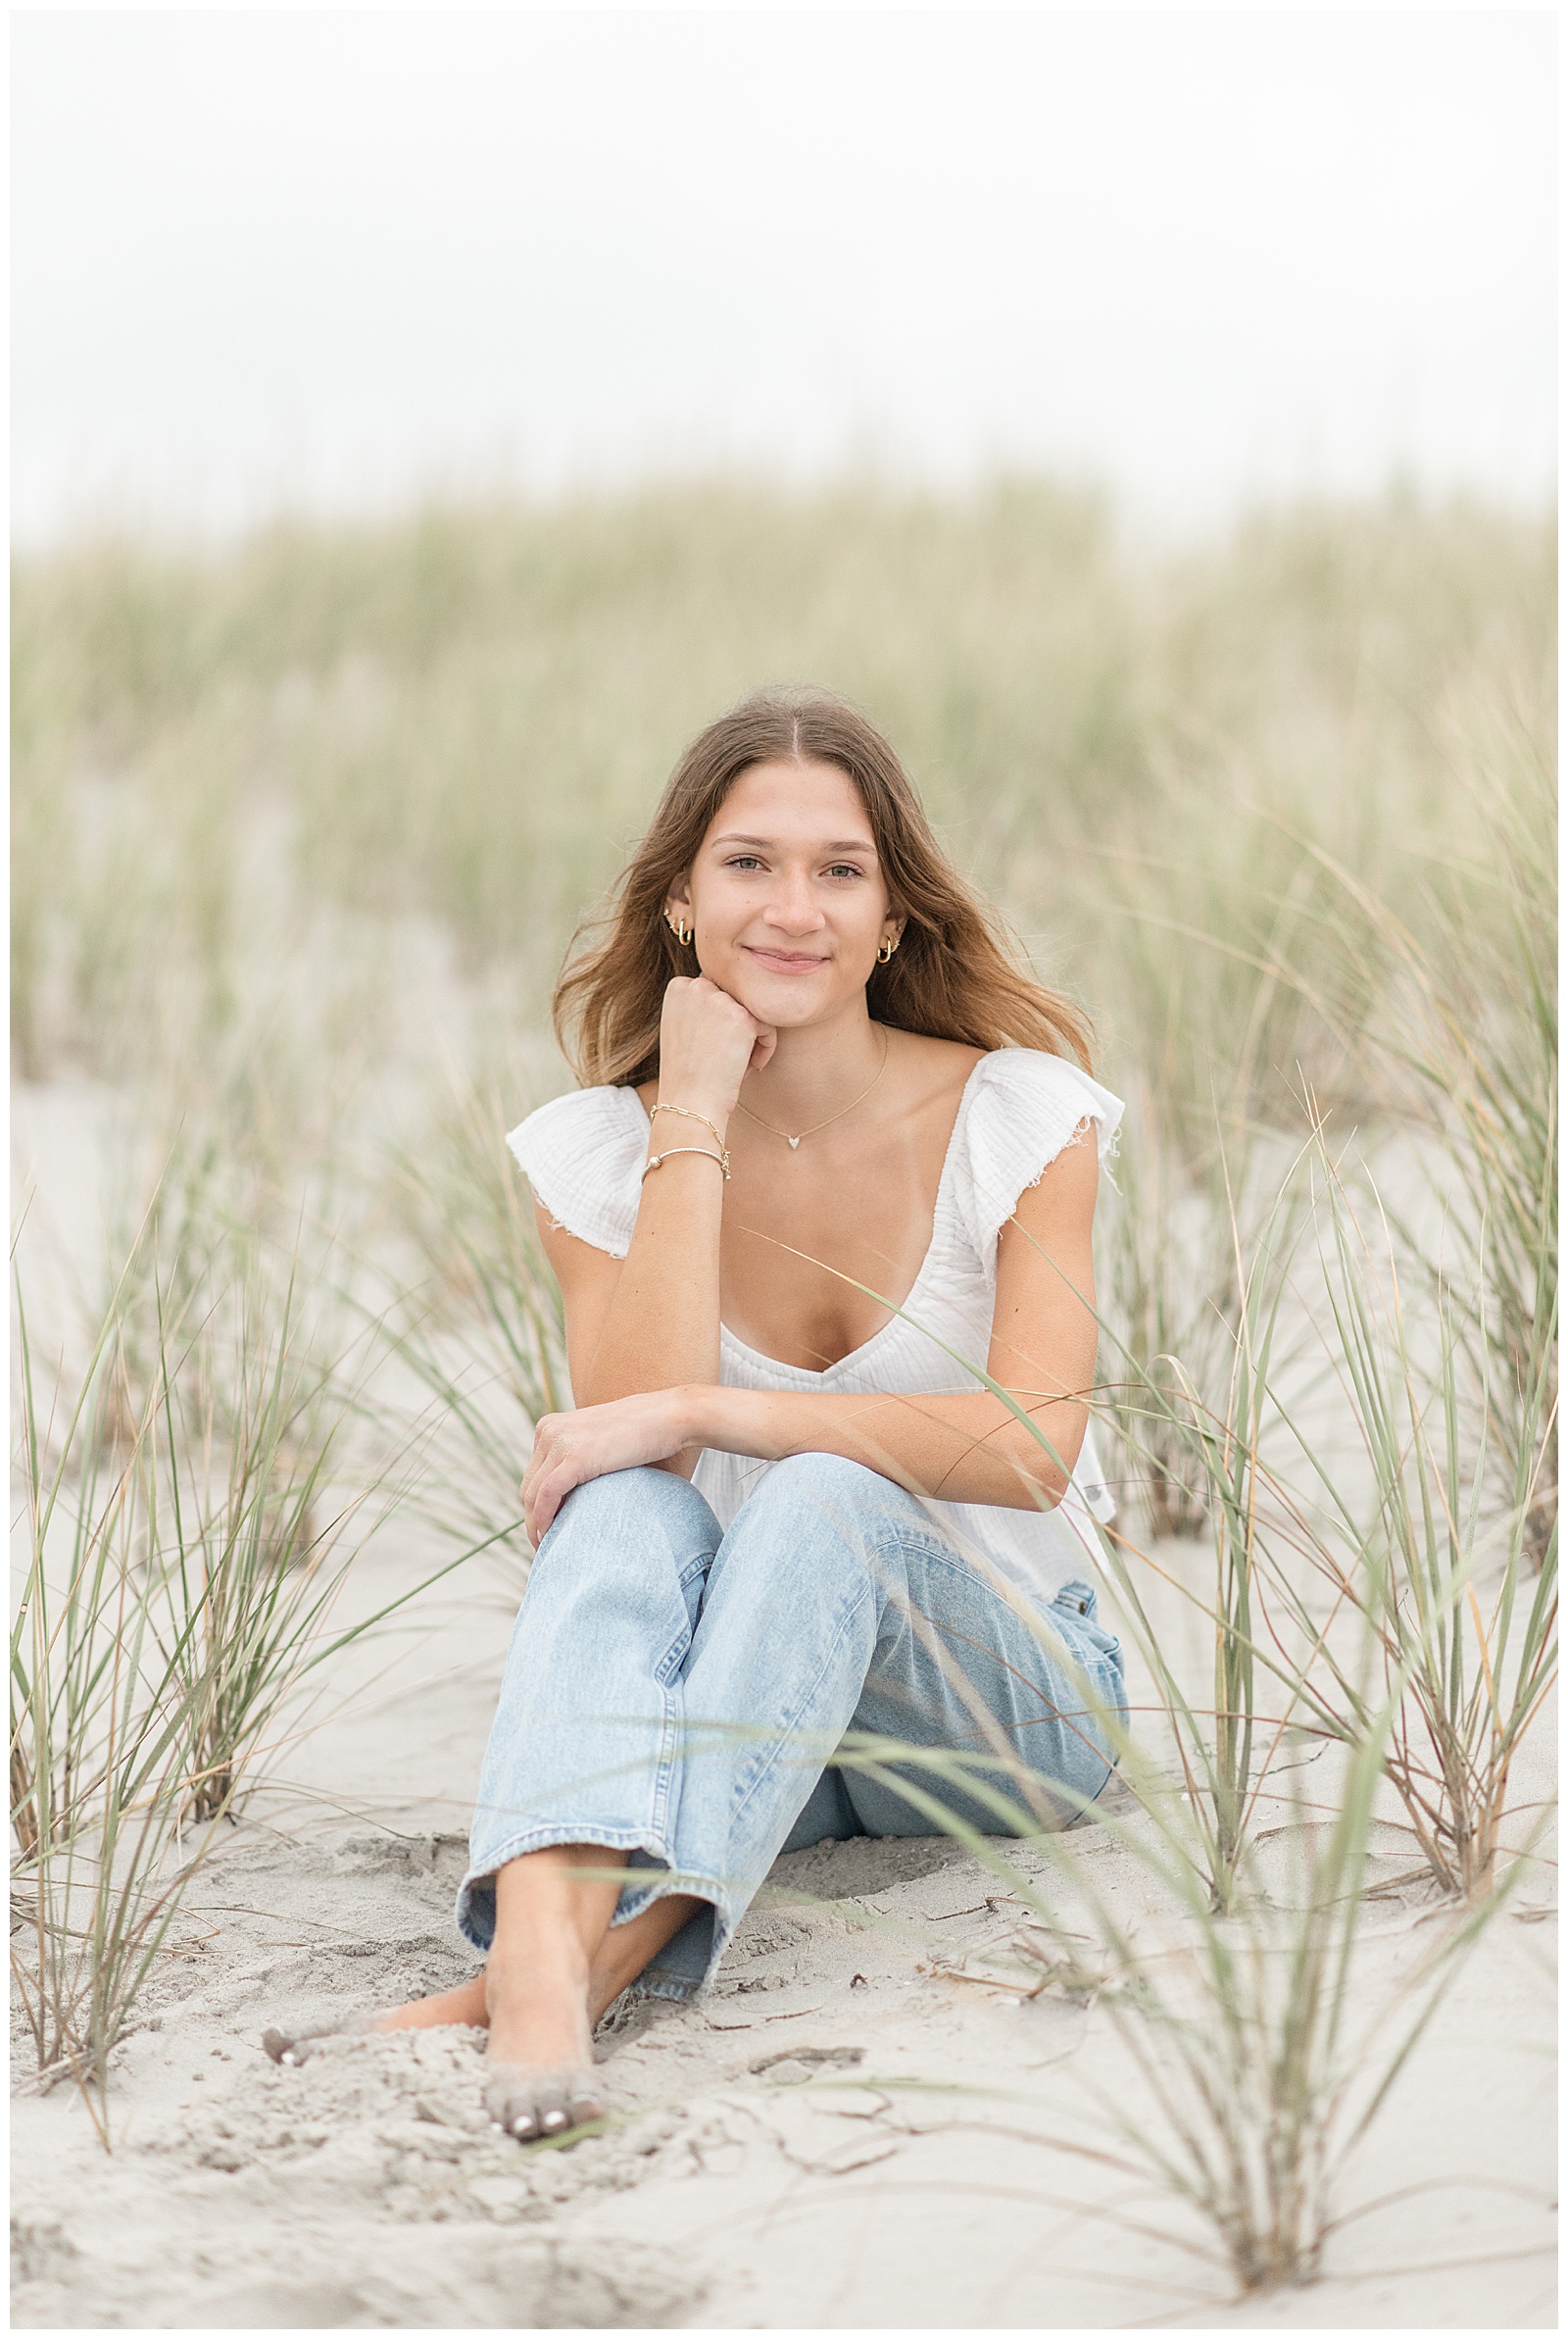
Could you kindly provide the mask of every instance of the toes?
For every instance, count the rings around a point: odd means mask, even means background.
[[[277,2065],[291,2066],[301,2064],[306,2060],[308,2050],[301,2039],[274,2028],[269,2028],[263,2035],[262,2044],[267,2055]]]
[[[603,2117],[603,2108],[575,2075],[513,2068],[493,2078],[485,2092],[485,2103],[495,2128],[522,2142],[569,2137],[572,2130]]]
[[[290,2067],[302,2065],[308,2061],[319,2042],[330,2037],[356,2034],[375,2027],[373,2017],[364,2016],[334,2017],[284,2030],[273,2027],[265,2030],[262,2040],[263,2049],[274,2063]]]
[[[533,2110],[538,2131],[543,2134],[558,2134],[572,2124],[563,2091],[559,2087],[553,2086],[536,2095]]]
[[[532,2111],[527,2072],[514,2066],[503,2073],[493,2073],[485,2087],[483,2099],[493,2124],[500,2131],[512,2134],[523,2133],[516,2123],[532,2119]]]

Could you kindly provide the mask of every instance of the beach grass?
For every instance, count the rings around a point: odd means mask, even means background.
[[[1009,1919],[1007,1932],[953,1970],[982,1988],[1027,2000],[1049,1990],[1105,2010],[1125,2064],[1079,2065],[1046,2101],[1016,2093],[993,2107],[982,2133],[999,2120],[1019,2145],[1092,2163],[1130,2181],[1124,2204],[1096,2211],[1130,2233],[1156,2237],[1229,2273],[1238,2297],[1314,2283],[1339,2226],[1379,2204],[1345,2210],[1345,2179],[1355,2151],[1386,2111],[1410,2059],[1470,1956],[1530,1871],[1531,1839],[1488,1887],[1369,1989],[1364,1977],[1371,1849],[1391,1703],[1348,1757],[1328,1814],[1298,1793],[1279,1797],[1267,1890],[1250,1858],[1250,1887],[1221,1911],[1209,1891],[1207,1850],[1180,1789],[1145,1790],[1136,1816],[1100,1816],[1127,1858],[1163,1887],[1165,1919],[1155,1948],[1069,1833],[1031,1838],[1029,1859],[1008,1852],[1005,1834],[1028,1830],[1015,1802],[973,1762],[891,1743],[847,1743],[839,1761],[889,1785],[981,1859]],[[995,1806],[995,1834],[980,1836],[954,1818],[943,1790]],[[1090,2126],[1069,2115],[1087,2106]]]
[[[74,2078],[108,2143],[108,2065],[152,1972],[168,1955],[189,1883],[277,1755],[314,1719],[313,1696],[343,1650],[367,1638],[470,1553],[438,1556],[419,1579],[372,1602],[343,1602],[359,1555],[389,1519],[422,1467],[421,1441],[400,1417],[393,1438],[366,1436],[367,1387],[391,1352],[374,1321],[345,1331],[333,1306],[337,1276],[329,1245],[277,1246],[257,1220],[233,1222],[217,1180],[188,1164],[167,1167],[88,1336],[36,1345],[20,1269],[16,1296],[18,1449],[26,1547],[10,1641],[11,1968],[44,2084]]]
[[[453,507],[379,525],[284,525],[200,552],[106,539],[22,560],[14,575],[12,1046],[26,1089],[110,1092],[137,1132],[107,1305],[94,1321],[34,1331],[38,1235],[17,1242],[20,1444],[32,1544],[12,1659],[12,1866],[31,1917],[13,1959],[44,2069],[97,2088],[211,1831],[241,1798],[303,1685],[363,1622],[332,1616],[357,1541],[346,1522],[395,1490],[440,1530],[432,1572],[482,1547],[526,1571],[515,1491],[531,1421],[565,1396],[561,1308],[501,1132],[569,1077],[545,1039],[549,981],[580,913],[610,880],[683,742],[719,708],[764,681],[818,681],[856,698],[899,744],[955,857],[995,895],[1043,974],[1084,1000],[1101,1029],[1103,1076],[1131,1099],[1121,1183],[1102,1217],[1102,1399],[1126,1500],[1103,1568],[1160,1701],[1122,1748],[1150,1828],[1124,1830],[1194,1932],[1186,1999],[1102,1912],[1125,2046],[1170,2108],[1166,2134],[1120,2145],[1204,2218],[1244,2288],[1308,2277],[1331,2228],[1332,2175],[1418,2035],[1444,1957],[1368,2060],[1341,2027],[1372,1809],[1393,1794],[1466,1946],[1509,1886],[1509,1771],[1555,1675],[1557,1241],[1552,533],[1545,520],[1404,497],[1259,513],[1203,546],[1140,545],[1102,498],[1019,479],[963,498],[710,485],[530,507]],[[1256,1815],[1279,1752],[1325,1743],[1339,1768],[1334,1809],[1300,1817],[1301,1892],[1272,1915],[1257,1880]],[[1167,1652],[1152,1587],[1179,1585],[1209,1651],[1197,1669]],[[1054,1971],[1079,1954],[1038,1892]],[[163,1163],[149,1220],[133,1164]]]
[[[578,913],[612,875],[683,743],[715,710],[764,679],[813,680],[849,693],[896,738],[957,857],[1004,904],[1044,963],[1089,997],[1113,1053],[1207,1127],[1208,1065],[1229,1102],[1256,994],[1222,954],[1175,947],[1184,926],[1275,955],[1335,889],[1311,850],[1333,854],[1422,933],[1424,870],[1411,849],[1485,854],[1486,811],[1454,783],[1454,767],[1506,710],[1544,751],[1550,738],[1551,536],[1544,524],[1462,506],[1301,509],[1259,518],[1203,551],[1139,555],[1096,499],[1018,481],[956,502],[851,490],[805,499],[735,489],[671,491],[545,509],[440,510],[376,529],[279,527],[230,550],[184,555],[108,541],[19,563],[14,585],[18,1042],[24,1064],[134,1058],[147,984],[178,980],[182,1013],[161,1001],[155,1054],[185,1031],[193,1048],[239,1013],[258,978],[248,936],[300,928],[324,907],[377,921],[432,921],[467,970],[507,969],[536,1005]],[[1249,1084],[1268,1092],[1293,1040],[1331,1043],[1282,984],[1251,1036]]]

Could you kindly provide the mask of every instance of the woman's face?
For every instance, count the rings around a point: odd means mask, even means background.
[[[837,766],[780,761],[753,766],[736,780],[703,841],[688,880],[670,890],[666,914],[695,927],[696,957],[702,971],[762,1022],[788,1028],[826,1020],[863,992],[881,943],[901,933],[905,920],[891,912],[868,819],[856,786]]]

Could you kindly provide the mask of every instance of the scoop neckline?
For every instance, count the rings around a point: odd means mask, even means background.
[[[973,1083],[985,1065],[1003,1051],[992,1050],[978,1057],[962,1087],[946,1148],[933,1208],[931,1239],[909,1289],[882,1326],[860,1345],[827,1367],[819,1369],[792,1365],[752,1347],[720,1320],[720,1337],[741,1354],[773,1371],[797,1373],[808,1380],[820,1381],[866,1357],[904,1319],[927,1278],[936,1251],[944,1202],[948,1193],[956,1144],[964,1120]],[[652,1120],[635,1087],[630,1092],[651,1130]]]

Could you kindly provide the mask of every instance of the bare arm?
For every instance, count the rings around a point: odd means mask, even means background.
[[[1097,1151],[1091,1139],[1069,1146],[1022,1198],[999,1244],[998,1291],[987,1369],[1048,1440],[1049,1452],[1002,1399],[983,1389],[954,1394],[821,1396],[725,1388],[712,1381],[668,1381],[650,1393],[542,1421],[522,1493],[536,1541],[572,1486],[603,1472],[710,1447],[771,1461],[804,1452],[828,1452],[854,1459],[922,1495],[952,1501],[1032,1510],[1058,1501],[1082,1442],[1097,1353],[1091,1230],[1098,1180]]]
[[[644,1179],[635,1230],[624,1262],[616,1261],[537,1217],[542,1244],[564,1291],[573,1392],[579,1408],[680,1385],[716,1383],[719,1375],[720,1236],[724,1182],[718,1167],[699,1153],[718,1154],[744,1072],[772,1054],[773,1040],[738,1003],[706,979],[674,978],[666,990],[661,1036],[660,1104],[679,1105],[703,1120],[662,1113],[653,1119],[648,1153],[672,1155]]]

